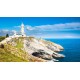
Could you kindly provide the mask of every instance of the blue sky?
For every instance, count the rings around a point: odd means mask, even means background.
[[[22,22],[24,23],[25,27],[25,31],[27,35],[32,36],[46,38],[80,38],[80,17],[0,17],[0,36],[3,36],[7,34],[7,33],[11,35],[12,35],[15,29],[18,33],[20,30],[20,26]]]

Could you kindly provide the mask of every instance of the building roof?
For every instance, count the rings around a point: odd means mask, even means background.
[[[23,22],[21,25],[22,26],[24,26]]]

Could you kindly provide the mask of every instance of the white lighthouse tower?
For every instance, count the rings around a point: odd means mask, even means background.
[[[21,35],[22,37],[26,37],[26,35],[24,29],[24,24],[22,22],[21,27]]]

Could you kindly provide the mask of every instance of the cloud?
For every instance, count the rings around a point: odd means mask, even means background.
[[[24,26],[27,28],[25,29],[32,31],[30,30],[34,30],[34,28],[32,26],[28,25]]]
[[[47,25],[33,26],[35,27],[27,26],[28,31],[29,30],[33,30],[44,31],[59,31],[72,30],[80,30],[80,22],[74,22],[72,23],[67,23],[61,24],[63,23],[59,24]]]
[[[11,30],[3,29],[4,30],[0,30],[0,36],[6,36],[6,34],[13,35],[13,34],[15,30]]]
[[[80,30],[80,22],[74,22],[70,23],[64,23],[56,24],[48,25],[50,24],[46,25],[41,25],[37,26],[25,25],[26,30],[31,31],[40,31],[38,32],[43,31],[63,31],[76,30]],[[21,26],[14,26],[14,28],[19,29],[20,29]]]
[[[80,22],[73,22],[71,23],[64,23],[56,24],[48,25],[50,24],[46,25],[41,25],[37,26],[25,25],[25,29],[26,35],[30,36],[41,37],[47,38],[45,37],[50,38],[65,38],[70,37],[68,38],[73,37],[80,37]],[[0,30],[0,35],[6,35],[7,33],[11,35],[13,35],[13,34],[15,31],[16,29],[18,33],[19,30],[20,32],[20,26],[16,26],[15,25],[14,30],[9,30],[3,29],[5,30]]]
[[[25,27],[27,28],[26,33],[29,35],[33,35],[39,37],[56,37],[54,38],[60,37],[58,38],[62,37],[60,38],[64,37],[67,38],[67,37],[71,38],[69,37],[80,37],[80,31],[79,33],[80,27],[80,22],[74,22],[70,23],[66,23],[62,24],[64,23],[59,24],[47,25],[34,26],[34,27],[28,25],[28,26]],[[78,34],[76,35],[71,35],[73,34]],[[63,34],[64,34],[64,35],[63,36]],[[66,34],[67,34],[67,35],[66,36]]]
[[[80,22],[74,23],[75,22],[71,23],[67,23],[61,24],[63,23],[59,24],[47,25],[35,26],[35,29],[39,30],[48,31],[57,31],[62,30],[60,31],[71,30],[80,30]]]
[[[2,31],[2,33],[6,33],[10,30],[4,29],[6,30],[0,30],[0,34]]]

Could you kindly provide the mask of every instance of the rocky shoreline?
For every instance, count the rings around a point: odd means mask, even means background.
[[[19,45],[17,48],[19,47],[19,49],[21,45],[24,47],[21,47],[21,51],[22,50],[28,54],[27,58],[28,57],[31,61],[43,62],[48,61],[55,61],[53,62],[58,61],[57,58],[63,58],[66,56],[62,54],[57,53],[59,52],[64,50],[64,49],[61,45],[48,41],[43,39],[39,39],[34,37],[17,37],[19,38],[15,37],[13,38],[9,37],[7,38],[1,42],[0,43],[1,44],[9,44],[13,46]]]
[[[25,51],[29,53],[30,54],[31,54],[36,57],[41,58],[48,61],[52,60],[55,61],[59,61],[55,58],[64,58],[65,56],[65,55],[57,53],[58,52],[63,51],[61,50],[65,50],[64,49],[62,46],[55,43],[53,43],[49,41],[41,39],[39,39],[32,37],[27,37],[26,39],[25,37],[24,43],[24,47]]]

